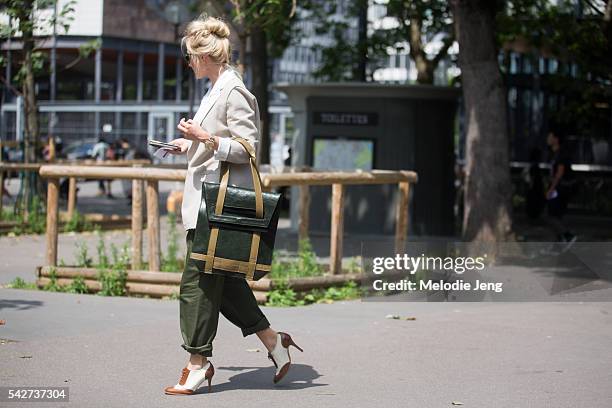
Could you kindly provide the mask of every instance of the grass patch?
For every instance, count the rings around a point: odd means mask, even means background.
[[[294,261],[288,262],[281,262],[275,252],[273,259],[270,273],[268,275],[269,278],[276,281],[283,281],[289,278],[320,276],[324,275],[324,270],[317,260],[316,256],[308,239],[299,240],[297,257]]]
[[[293,306],[299,306],[317,303],[331,303],[335,301],[355,299],[360,297],[362,293],[361,289],[355,282],[351,281],[340,287],[330,287],[326,289],[314,289],[304,292],[297,292],[290,288],[286,282],[282,281],[276,285],[275,289],[271,290],[268,295],[266,306],[288,307]]]
[[[35,234],[43,234],[46,230],[46,207],[44,202],[37,196],[35,196],[29,206],[27,220],[22,212],[3,210],[2,219],[4,221],[16,222],[17,224],[10,230],[9,234],[12,235]]]
[[[9,283],[8,288],[21,289],[32,289],[36,290],[38,288],[37,287],[36,283],[32,282],[27,282],[21,278],[20,277],[16,277]]]
[[[93,224],[88,220],[86,218],[83,214],[81,214],[75,209],[70,219],[65,223],[63,228],[63,232],[76,232],[93,231],[95,228]]]
[[[177,232],[176,213],[168,213],[168,225],[169,229],[166,255],[162,254],[161,265],[161,271],[166,272],[182,272],[184,268],[184,257],[179,257],[178,230]]]

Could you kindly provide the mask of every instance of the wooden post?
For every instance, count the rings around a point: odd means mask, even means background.
[[[154,271],[160,271],[161,267],[160,248],[159,209],[158,184],[158,180],[147,180],[146,194],[147,196],[147,223],[148,241],[149,263],[149,270]]]
[[[299,218],[298,222],[299,228],[299,235],[298,233],[299,240],[308,239],[309,219],[310,195],[309,186],[306,184],[299,186],[299,192],[300,196],[299,201]]]
[[[68,203],[67,212],[68,220],[71,220],[74,214],[76,199],[76,179],[75,177],[71,177],[70,176],[69,181]]]
[[[332,204],[331,227],[330,260],[330,274],[337,274],[342,272],[342,254],[343,250],[342,246],[343,242],[343,216],[344,194],[344,184],[332,184]]]
[[[48,179],[47,204],[46,233],[46,243],[47,247],[46,256],[46,264],[49,266],[57,266],[57,252],[58,230],[58,207],[59,185],[59,179],[55,178]]]
[[[408,231],[408,212],[409,198],[410,182],[401,182],[398,184],[399,188],[399,194],[396,211],[396,226],[395,247],[396,253],[403,253],[405,249],[405,244]]]
[[[131,219],[132,241],[132,270],[140,270],[142,263],[142,247],[143,209],[143,180],[132,180],[132,214]]]
[[[4,175],[4,171],[0,169],[0,220],[2,219],[3,213],[3,198],[5,193],[4,190],[4,184],[5,180]],[[1,148],[1,143],[0,145],[0,150]]]

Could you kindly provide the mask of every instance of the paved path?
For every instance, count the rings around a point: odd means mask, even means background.
[[[612,355],[609,350],[612,339],[612,303],[423,303],[351,301],[294,308],[263,308],[273,327],[290,332],[305,353],[291,352],[295,365],[280,385],[272,385],[273,368],[256,336],[244,337],[226,320],[221,318],[212,361],[216,367],[212,394],[204,392],[190,397],[163,395],[163,387],[176,383],[186,359],[178,326],[178,302],[147,299],[117,298],[8,289],[0,289],[0,318],[7,322],[0,328],[0,338],[11,340],[0,346],[0,383],[9,386],[70,386],[70,403],[63,406],[92,407],[145,406],[158,407],[236,407],[246,404],[250,407],[375,407],[450,407],[453,401],[462,402],[465,407],[612,407]],[[390,313],[416,317],[415,321],[385,319]],[[262,352],[248,351],[257,348]]]
[[[453,401],[468,408],[571,407],[608,408],[612,406],[612,352],[612,302],[467,303],[385,302],[350,301],[293,308],[263,308],[274,328],[289,332],[305,352],[291,351],[295,364],[281,384],[272,385],[273,368],[256,336],[243,337],[227,320],[221,318],[212,361],[216,368],[212,394],[204,392],[188,397],[163,395],[163,387],[175,384],[186,361],[178,324],[178,301],[168,300],[116,298],[0,288],[0,327],[0,386],[69,386],[71,403],[44,406],[91,407],[205,407],[403,407],[452,407]],[[34,267],[44,260],[44,237],[0,237],[0,283],[7,283],[17,276],[34,281]],[[70,263],[76,242],[85,242],[94,255],[97,238],[92,235],[60,235],[59,257]],[[611,289],[591,290],[572,294],[590,300],[612,299]],[[106,239],[120,245],[129,238],[128,232],[107,233]],[[349,237],[346,244],[348,255],[360,244],[362,237]],[[327,237],[314,241],[318,253],[325,255]],[[388,314],[416,317],[414,321],[385,319]],[[0,406],[42,406],[0,402]],[[281,247],[295,242],[280,238]],[[290,234],[285,228],[280,230],[281,237]]]

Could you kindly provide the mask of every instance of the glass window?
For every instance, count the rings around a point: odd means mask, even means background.
[[[128,101],[133,101],[137,99],[137,71],[138,53],[134,52],[130,52],[124,51],[123,74],[123,94],[122,99]]]
[[[182,61],[173,56],[167,56],[165,59],[164,80],[163,91],[163,99],[167,101],[175,100],[176,96],[176,89],[177,79],[176,75],[177,65],[177,61],[182,64]]]

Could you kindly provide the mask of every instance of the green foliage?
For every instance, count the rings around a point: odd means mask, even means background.
[[[126,242],[120,249],[113,243],[110,244],[111,255],[112,261],[111,268],[116,269],[128,269],[131,263],[131,259],[129,253],[129,244]]]
[[[98,259],[97,267],[102,269],[110,267],[109,259],[106,250],[106,246],[104,236],[101,232],[99,227],[95,228],[95,232],[98,238],[98,242],[96,248]]]
[[[183,269],[183,260],[178,254],[179,250],[177,226],[176,221],[176,216],[173,212],[168,215],[168,221],[169,231],[167,248],[167,252],[165,256],[162,255],[161,270],[165,272],[181,272]]]
[[[86,42],[79,46],[79,55],[81,58],[85,58],[89,57],[92,53],[99,49],[102,45],[102,42],[100,38]]]
[[[112,242],[110,247],[111,251],[112,263],[107,254],[105,241],[103,235],[97,227],[95,232],[98,236],[98,242],[97,247],[98,261],[96,268],[98,269],[97,278],[101,285],[101,289],[97,294],[103,296],[122,296],[126,295],[127,289],[127,269],[130,263],[130,260],[127,243],[123,245],[121,252]]]
[[[65,34],[68,32],[70,25],[74,20],[74,15],[76,0],[71,0],[58,7],[57,14],[50,12],[41,12],[41,11],[55,8],[57,0],[6,0],[2,2],[3,9],[3,13],[13,20],[12,26],[6,23],[0,24],[0,34],[2,38],[15,37],[19,32],[29,34],[40,31],[52,33],[54,24],[57,28],[58,34]],[[32,63],[31,69],[35,76],[47,72],[49,66],[47,53],[42,52],[34,47],[30,55]],[[25,64],[21,64],[19,69],[12,81],[19,84],[25,79],[26,73],[29,68]]]
[[[71,218],[65,224],[63,230],[65,232],[73,232],[92,231],[94,228],[93,224],[75,209],[73,213]]]
[[[282,307],[307,305],[315,303],[330,303],[336,301],[354,299],[359,297],[362,293],[361,289],[355,282],[351,281],[340,287],[330,287],[326,289],[315,289],[305,292],[297,292],[290,288],[285,281],[275,282],[274,290],[269,291],[266,306],[278,306]]]
[[[362,272],[362,267],[361,258],[359,257],[352,257],[349,261],[347,266],[348,272],[348,273],[355,274]]]
[[[411,59],[420,61],[416,66],[418,71],[417,82],[433,84],[433,74],[440,61],[448,56],[448,50],[455,41],[454,28],[450,2],[442,0],[389,0],[387,4],[387,16],[396,20],[397,27],[375,30],[381,38],[386,39],[389,45],[403,52],[409,51]],[[425,52],[429,45],[441,40],[442,46],[434,53]],[[420,35],[416,36],[411,35],[412,30],[417,30]]]
[[[47,291],[56,292],[65,292],[67,288],[61,285],[57,282],[57,274],[56,270],[53,266],[50,270],[49,278],[50,280],[45,286],[44,284],[43,290]]]
[[[168,301],[169,300],[179,300],[180,296],[180,293],[176,292],[174,292],[167,296]]]
[[[126,295],[127,273],[125,270],[118,269],[120,270],[98,270],[97,278],[101,285],[101,290],[96,294],[103,296],[122,296]]]
[[[71,293],[76,293],[81,294],[88,293],[88,288],[86,284],[83,276],[79,275],[72,280],[72,281],[65,289],[66,292]]]
[[[296,21],[292,0],[232,0],[233,7],[231,12],[233,20],[249,34],[256,29],[262,29],[266,34],[268,41],[268,52],[271,57],[280,57],[285,49],[297,35],[299,29],[292,24]]]
[[[5,212],[6,218],[3,217],[4,220],[18,222],[12,229],[11,232],[16,235],[29,234],[43,234],[46,230],[46,207],[43,201],[38,196],[34,196],[31,203],[27,206],[29,207],[27,221],[24,217],[23,213],[19,212]]]
[[[20,289],[37,289],[37,287],[36,283],[32,282],[27,282],[21,278],[20,277],[16,277],[10,282],[8,286],[9,288]]]
[[[334,301],[358,298],[361,293],[359,286],[355,282],[351,281],[342,286],[338,287],[331,287],[326,289],[323,295],[322,299],[326,300],[330,300]]]
[[[83,267],[91,267],[93,262],[92,258],[89,257],[87,245],[84,241],[80,241],[76,243],[77,249],[75,253],[76,262],[76,266]]]
[[[550,93],[563,95],[564,102],[558,106],[551,106],[549,114],[552,119],[561,125],[570,133],[586,135],[607,134],[606,124],[609,120],[609,109],[598,109],[596,105],[609,104],[609,85],[612,80],[612,38],[606,34],[606,25],[602,17],[605,4],[594,2],[552,2],[544,0],[514,0],[505,3],[503,10],[497,14],[497,40],[498,46],[518,41],[527,44],[527,52],[523,55],[525,62],[537,70],[540,56],[552,56],[557,60],[556,67],[541,77],[542,87],[548,89]],[[507,71],[508,61],[501,68]]]
[[[305,301],[302,299],[298,299],[298,294],[292,289],[288,286],[286,282],[280,281],[275,285],[275,288],[268,292],[267,302],[266,305],[269,306],[293,306],[304,305]]]
[[[309,239],[302,239],[298,245],[298,252],[296,260],[288,263],[280,263],[276,255],[274,255],[270,274],[269,275],[270,279],[279,280],[295,277],[300,277],[319,276],[323,275],[324,271],[317,261],[316,255],[313,251]]]

